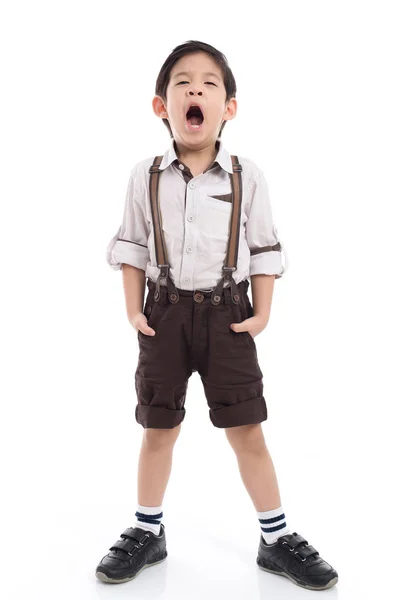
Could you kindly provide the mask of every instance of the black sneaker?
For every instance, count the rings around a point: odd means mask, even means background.
[[[161,522],[160,533],[158,536],[150,531],[138,527],[132,528],[128,528],[121,534],[120,539],[113,546],[109,548],[110,552],[102,558],[96,569],[95,574],[97,578],[104,582],[111,583],[119,583],[126,582],[132,579],[145,568],[158,564],[167,557],[165,527]]]
[[[312,546],[300,535],[295,532],[294,533],[283,535],[273,544],[267,544],[261,533],[258,554],[256,561],[259,567],[264,570],[273,573],[285,576],[298,585],[305,588],[315,590],[321,590],[329,588],[335,585],[338,580],[338,574],[335,569],[320,557],[318,551]]]

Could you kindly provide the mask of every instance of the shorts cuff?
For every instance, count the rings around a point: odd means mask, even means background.
[[[210,409],[209,412],[210,418],[214,426],[221,428],[231,427],[243,425],[259,423],[267,419],[267,408],[264,396],[260,396],[246,401],[240,402],[236,404],[215,409]]]
[[[186,409],[174,410],[154,405],[143,405],[137,404],[135,410],[135,417],[137,422],[145,428],[164,428],[171,429],[179,425],[184,420]]]

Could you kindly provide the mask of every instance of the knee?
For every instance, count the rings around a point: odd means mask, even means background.
[[[143,436],[143,442],[148,449],[155,451],[160,449],[169,447],[174,445],[176,440],[179,435],[181,427],[181,423],[179,425],[171,429],[152,428],[148,428],[144,429]]]
[[[225,430],[227,438],[229,442],[236,454],[245,453],[260,453],[265,452],[266,446],[263,431],[260,423],[247,425],[227,428]]]

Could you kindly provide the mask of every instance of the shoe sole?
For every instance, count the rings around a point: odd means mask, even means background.
[[[294,583],[301,587],[312,590],[322,590],[327,589],[334,586],[338,581],[338,577],[332,578],[326,585],[322,586],[311,586],[313,585],[303,583],[297,580],[285,572],[266,567],[259,561],[261,560],[257,558],[256,561],[259,568],[265,571],[275,574],[287,577],[289,579]]]
[[[109,577],[101,571],[96,571],[95,576],[103,582],[108,583],[121,583],[133,580],[136,577],[145,569],[149,567],[154,566],[164,561],[167,557],[167,551],[165,551],[163,557],[154,562],[150,562],[145,564],[135,575],[123,578],[118,579],[114,579]]]

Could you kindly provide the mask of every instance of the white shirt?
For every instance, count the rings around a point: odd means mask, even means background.
[[[230,155],[219,138],[216,143],[217,157],[203,173],[194,178],[188,166],[177,158],[175,141],[171,138],[171,145],[164,155],[159,168],[164,172],[159,175],[159,199],[163,230],[167,251],[167,261],[170,266],[170,276],[178,289],[193,290],[213,289],[221,277],[228,242],[232,195],[229,173],[233,173]],[[287,257],[273,221],[267,182],[262,172],[251,159],[237,155],[242,168],[242,201],[237,268],[232,275],[236,283],[256,274],[269,274],[280,278],[288,267]],[[112,269],[120,271],[122,262],[143,269],[146,276],[155,282],[160,272],[156,261],[149,191],[150,167],[155,159],[153,155],[135,164],[130,173],[121,226],[108,244],[106,259]],[[279,241],[283,251],[270,250],[266,248],[275,245]],[[282,251],[285,253],[284,267],[282,263]]]

